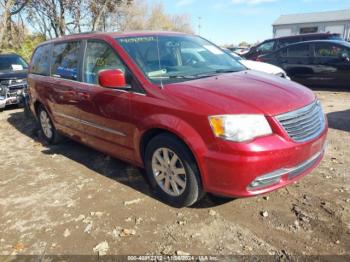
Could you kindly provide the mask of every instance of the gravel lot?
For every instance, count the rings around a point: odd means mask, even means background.
[[[327,153],[320,167],[297,183],[268,195],[245,199],[225,200],[209,196],[194,207],[182,209],[172,208],[153,198],[141,170],[69,140],[57,146],[45,146],[34,121],[26,119],[22,109],[8,109],[0,115],[0,254],[116,254],[226,254],[272,254],[280,256],[299,254],[315,255],[336,254],[350,254],[350,92],[315,91],[323,103],[330,124]]]

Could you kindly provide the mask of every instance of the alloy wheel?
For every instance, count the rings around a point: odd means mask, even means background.
[[[167,148],[163,147],[158,149],[153,153],[152,160],[152,168],[153,174],[157,183],[163,191],[172,196],[180,196],[184,192],[186,188],[187,178],[186,171],[183,164],[181,160],[175,152]]]
[[[46,111],[42,110],[40,113],[40,123],[45,136],[49,139],[51,139],[53,135],[53,130],[52,126],[51,121]]]

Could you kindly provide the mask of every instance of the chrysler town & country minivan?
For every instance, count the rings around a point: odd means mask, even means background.
[[[197,36],[171,32],[134,32],[130,33],[93,33],[68,36],[42,43],[36,48],[31,61],[28,79],[30,93],[31,109],[39,121],[44,138],[51,143],[56,143],[64,135],[96,149],[145,169],[151,184],[160,199],[174,206],[189,206],[199,200],[206,192],[229,197],[245,197],[265,193],[290,184],[307,174],[318,165],[323,156],[327,130],[327,123],[319,101],[310,90],[296,83],[271,75],[248,70],[229,55],[213,44]]]

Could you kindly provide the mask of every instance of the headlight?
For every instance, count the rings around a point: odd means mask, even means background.
[[[237,142],[241,142],[248,141],[256,137],[272,134],[271,128],[264,115],[217,115],[215,116],[209,116],[209,121],[213,132],[215,136],[228,140]]]
[[[0,84],[0,96],[6,96],[7,88],[6,86],[1,86]]]

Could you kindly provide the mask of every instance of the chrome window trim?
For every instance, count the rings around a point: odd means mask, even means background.
[[[121,136],[122,136],[126,137],[127,135],[125,133],[112,129],[99,125],[95,123],[94,123],[84,120],[71,116],[61,113],[53,113],[55,114],[62,117],[69,119],[87,126],[93,127],[97,129],[98,129],[114,134]]]
[[[44,78],[44,77],[48,77],[52,79],[63,81],[69,81],[67,82],[77,83],[90,86],[96,86],[100,88],[105,88],[101,86],[100,85],[83,82],[78,81],[76,80],[72,80],[58,77],[50,76],[46,76],[30,73],[28,76],[32,75],[37,76]],[[133,91],[132,90],[132,89],[125,90],[115,88],[117,89],[110,89],[108,90],[112,90],[116,92],[120,92],[129,93],[142,96],[147,96],[147,94],[145,93],[141,93]],[[128,91],[129,90],[131,91]]]

